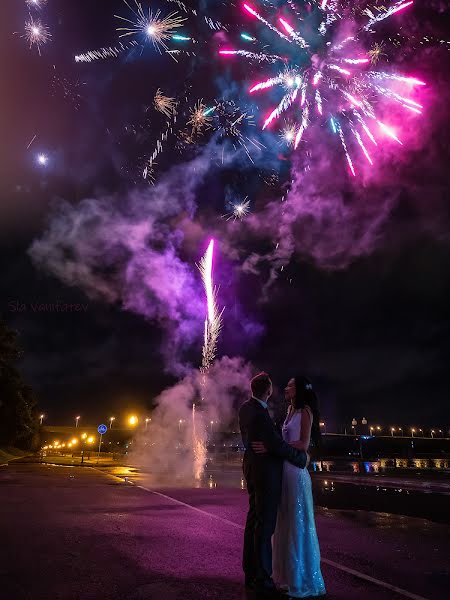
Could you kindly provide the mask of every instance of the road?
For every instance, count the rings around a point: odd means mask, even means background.
[[[216,600],[238,600],[246,598],[242,585],[240,557],[247,499],[245,490],[229,488],[150,488],[142,478],[131,482],[93,468],[11,463],[0,468],[0,530],[3,538],[0,547],[0,583],[3,597],[12,600]],[[449,588],[450,535],[448,527],[421,520],[375,513],[317,509],[317,524],[323,559],[323,573],[331,600],[444,599]]]

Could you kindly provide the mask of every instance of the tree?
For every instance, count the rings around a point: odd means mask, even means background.
[[[23,354],[17,343],[17,333],[8,327],[4,321],[0,320],[0,445],[18,446],[24,449],[29,449],[36,438],[38,428],[37,403],[32,388],[24,383],[19,372],[15,367],[13,363],[19,359]]]

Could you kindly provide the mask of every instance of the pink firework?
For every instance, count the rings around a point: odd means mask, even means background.
[[[381,146],[384,142],[396,142],[402,144],[401,135],[393,124],[394,111],[387,112],[389,103],[413,117],[421,114],[423,105],[411,97],[419,86],[426,85],[420,79],[388,70],[376,70],[373,63],[375,54],[370,48],[379,23],[389,18],[400,19],[403,12],[413,5],[413,0],[394,2],[389,8],[370,6],[368,2],[349,3],[345,0],[318,0],[302,3],[289,0],[280,9],[269,0],[260,0],[258,4],[245,2],[241,6],[247,21],[253,23],[261,34],[261,43],[255,33],[251,36],[241,34],[241,39],[252,41],[252,51],[228,48],[219,51],[222,56],[235,56],[259,63],[267,75],[251,85],[248,91],[254,96],[270,93],[271,97],[279,95],[278,103],[270,108],[261,123],[262,129],[275,127],[280,117],[288,112],[290,120],[294,122],[295,134],[285,141],[296,150],[312,123],[331,124],[330,131],[337,136],[346,157],[351,174],[356,176],[355,157],[359,152],[369,165],[374,164],[367,145]],[[375,106],[381,106],[381,99],[384,113],[381,121]],[[267,72],[267,65],[273,65],[271,72]]]

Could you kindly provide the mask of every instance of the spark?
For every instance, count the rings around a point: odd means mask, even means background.
[[[36,155],[36,160],[38,164],[38,165],[46,167],[48,163],[48,156],[44,153],[40,153]]]
[[[284,125],[280,133],[281,140],[289,146],[293,145],[296,136],[297,128],[293,120],[285,120]]]
[[[163,94],[162,90],[158,88],[155,95],[154,100],[154,105],[155,109],[163,114],[168,117],[174,116],[176,114],[177,102],[174,98],[168,97]]]
[[[232,209],[230,213],[226,214],[225,217],[227,221],[233,219],[234,221],[242,219],[249,214],[250,210],[250,201],[247,196],[244,200],[232,203],[231,204]]]
[[[30,14],[29,20],[26,21],[25,26],[25,39],[28,41],[30,49],[35,45],[37,49],[40,56],[41,54],[41,46],[45,44],[51,40],[51,34],[48,27],[43,24],[41,20],[37,19],[35,20]]]
[[[383,51],[383,50],[385,46],[384,42],[380,42],[380,43],[375,42],[372,46],[368,53],[371,63],[375,65],[379,60],[380,60],[381,56],[387,56]]]
[[[33,8],[37,10],[40,10],[47,2],[47,0],[25,0],[27,5],[29,8]]]
[[[213,268],[214,240],[212,239],[209,244],[207,249],[198,266],[200,271],[206,296],[207,310],[204,325],[204,341],[202,355],[202,361],[201,372],[205,374],[213,362],[216,355],[218,338],[222,327],[222,316],[224,309],[220,311],[217,304],[217,290],[214,286],[213,279]]]
[[[192,109],[190,109],[190,117],[188,121],[187,120],[187,125],[191,126],[192,135],[200,135],[205,129],[209,129],[211,127],[212,117],[208,116],[214,111],[210,108],[208,109],[202,100],[198,100]]]
[[[161,12],[158,8],[154,14],[149,7],[147,14],[138,0],[134,0],[135,6],[131,6],[127,0],[123,0],[124,4],[130,9],[133,14],[133,18],[127,18],[120,15],[115,15],[116,18],[128,24],[117,28],[120,38],[130,36],[136,36],[143,37],[152,41],[154,47],[161,53],[161,47],[165,50],[169,49],[166,42],[172,38],[176,29],[182,27],[186,18],[180,16],[177,12],[173,12],[165,16],[161,16]]]

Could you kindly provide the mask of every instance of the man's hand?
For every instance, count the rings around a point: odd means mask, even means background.
[[[262,454],[267,453],[267,449],[263,442],[259,441],[256,441],[251,443],[252,448],[254,452],[258,454]]]

